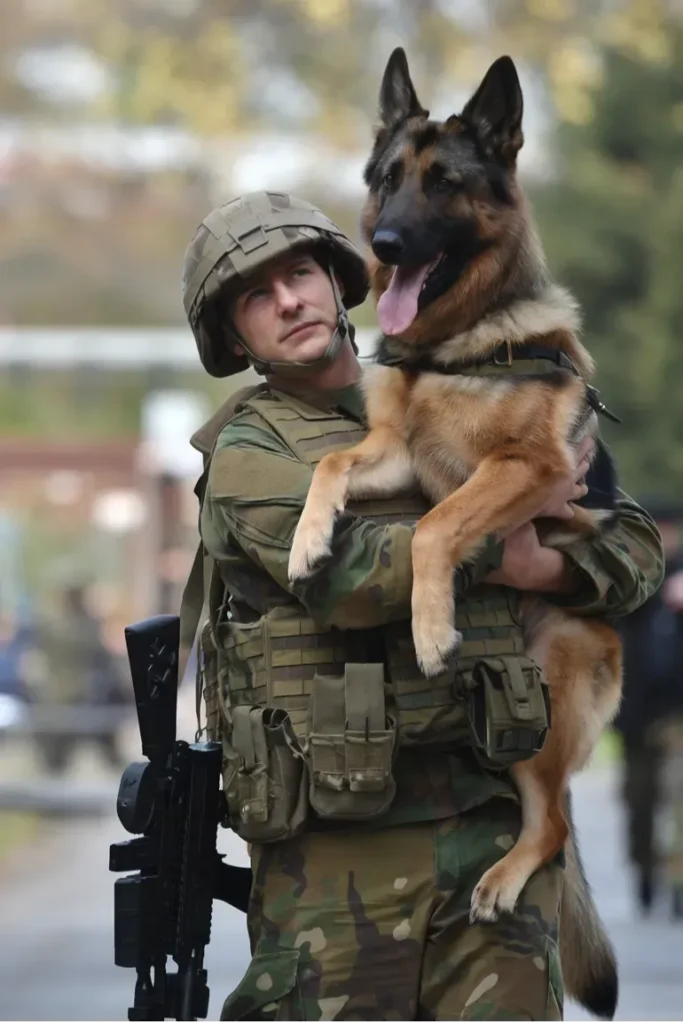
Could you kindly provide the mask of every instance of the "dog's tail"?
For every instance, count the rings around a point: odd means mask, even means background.
[[[565,987],[568,994],[592,1013],[602,1019],[613,1020],[616,1009],[618,997],[618,975],[615,951],[600,918],[581,861],[576,833],[572,818],[570,796],[568,792],[566,807],[569,835],[565,847],[566,866],[564,887],[561,904],[559,941],[561,964]]]

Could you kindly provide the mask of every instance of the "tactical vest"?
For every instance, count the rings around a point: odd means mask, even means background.
[[[216,564],[209,566],[208,611],[199,639],[198,689],[206,703],[208,737],[222,741],[224,752],[224,786],[231,828],[248,841],[274,841],[294,835],[304,827],[312,811],[321,818],[372,819],[387,811],[394,797],[393,760],[402,746],[425,744],[471,745],[489,767],[505,768],[513,761],[532,756],[541,748],[548,725],[547,691],[537,666],[525,656],[516,594],[503,588],[478,587],[457,604],[457,624],[464,638],[457,660],[442,675],[427,680],[417,666],[409,621],[366,630],[341,630],[317,624],[299,602],[274,607],[254,622],[234,622],[228,614],[228,594]],[[313,468],[327,452],[349,447],[366,435],[362,426],[337,411],[315,409],[288,394],[270,390],[249,394],[230,413],[249,407],[287,444],[294,456]],[[349,503],[349,511],[379,523],[415,523],[429,508],[422,495],[405,494],[389,499]]]

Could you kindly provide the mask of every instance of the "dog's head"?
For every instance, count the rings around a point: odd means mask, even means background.
[[[472,321],[484,311],[480,306],[500,285],[499,279],[526,224],[523,204],[516,180],[516,157],[523,143],[522,124],[523,98],[514,62],[505,55],[492,64],[480,85],[461,113],[442,122],[431,120],[419,101],[410,76],[405,52],[400,47],[393,52],[386,67],[380,90],[380,123],[364,176],[370,192],[362,215],[363,236],[370,247],[369,264],[381,328],[386,335],[399,335],[408,342],[435,341],[468,318]]]

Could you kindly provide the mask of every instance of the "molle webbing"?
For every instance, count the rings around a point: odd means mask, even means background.
[[[296,608],[275,608],[265,619],[253,624],[225,623],[218,626],[219,642],[226,657],[229,678],[220,679],[221,693],[227,702],[241,704],[258,703],[288,711],[295,731],[301,733],[305,725],[313,678],[316,672],[323,675],[343,675],[345,663],[349,660],[348,639],[343,632],[318,625],[311,619],[301,615]],[[360,653],[357,644],[354,654]]]
[[[362,441],[367,432],[363,426],[336,412],[314,409],[288,394],[276,392],[273,396],[265,395],[246,402],[286,443],[294,455],[314,467],[328,452],[347,448]]]
[[[375,631],[341,631],[318,625],[311,619],[300,615],[295,607],[272,609],[267,617],[254,624],[222,623],[216,629],[218,644],[225,655],[219,682],[220,694],[229,717],[229,705],[260,704],[288,711],[294,730],[300,736],[304,735],[314,676],[343,676],[345,664],[352,660],[374,661]],[[398,710],[402,743],[438,741],[459,732],[465,723],[464,708],[459,699],[455,668],[450,668],[438,679],[428,679],[419,671],[411,638],[404,622],[384,627],[384,655],[394,703]],[[458,662],[458,675],[468,672],[476,660],[483,656],[519,655],[523,653],[523,641],[513,611],[505,598],[491,595],[480,601],[468,601],[461,606],[458,622],[465,634]]]
[[[480,600],[469,599],[457,605],[458,628],[463,632],[463,642],[457,659],[457,668],[451,667],[439,677],[431,679],[425,677],[418,668],[411,635],[405,623],[390,624],[384,628],[387,667],[395,700],[400,713],[401,743],[437,741],[459,731],[466,721],[458,677],[469,672],[477,659],[483,656],[519,655],[523,653],[523,641],[512,604],[515,595],[509,594],[510,600],[487,588],[479,588],[486,593]]]
[[[245,403],[270,425],[288,446],[294,455],[303,462],[315,467],[325,455],[332,451],[347,449],[363,440],[367,432],[362,425],[333,410],[317,410],[288,394],[276,392],[273,397],[262,395],[256,396]],[[384,524],[395,522],[414,523],[430,509],[424,497],[417,492],[386,498],[382,497],[350,501],[346,507],[350,513]]]

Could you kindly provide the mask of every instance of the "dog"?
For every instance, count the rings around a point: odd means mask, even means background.
[[[418,663],[427,677],[440,674],[458,647],[453,580],[454,568],[472,558],[490,533],[505,534],[529,519],[557,483],[573,472],[573,451],[584,437],[597,434],[598,412],[606,411],[590,384],[594,363],[579,339],[579,309],[570,294],[551,281],[534,222],[516,175],[517,154],[522,146],[523,97],[515,66],[508,56],[496,60],[461,113],[436,122],[418,101],[404,51],[399,48],[389,58],[380,89],[380,121],[365,172],[368,194],[361,221],[382,337],[374,363],[363,376],[369,431],[360,445],[325,456],[318,466],[292,543],[289,578],[304,578],[329,551],[335,519],[351,497],[388,494],[418,483],[435,505],[417,524],[413,542],[412,630]],[[512,910],[530,875],[565,847],[567,867],[560,928],[560,951],[567,990],[599,1017],[613,1018],[618,997],[615,955],[594,906],[571,832],[568,785],[570,776],[585,765],[604,727],[616,715],[621,693],[621,651],[618,633],[601,620],[577,617],[534,596],[524,596],[522,610],[526,653],[542,667],[550,692],[552,726],[540,753],[511,767],[521,797],[523,824],[517,844],[481,878],[472,895],[471,921],[491,921]],[[537,522],[542,543],[559,546],[568,539],[605,528],[606,514],[576,506],[573,520]]]

